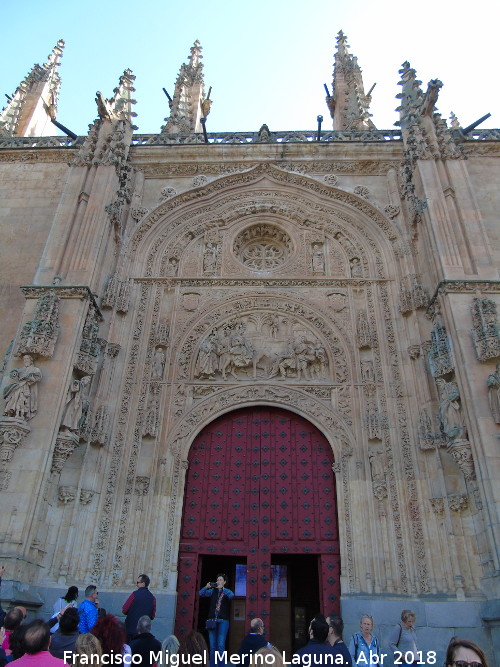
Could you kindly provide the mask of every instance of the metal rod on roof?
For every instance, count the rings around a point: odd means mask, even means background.
[[[51,122],[68,136],[74,140],[77,139],[77,135],[75,134],[63,125],[54,119],[51,119]]]
[[[208,138],[206,130],[206,118],[200,118],[200,123],[201,121],[203,131],[204,139],[205,143],[208,144]]]
[[[317,136],[317,140],[318,142],[321,141],[321,125],[323,121],[323,117],[322,115],[318,115],[317,117],[318,127]]]
[[[162,89],[164,93],[167,97],[170,103],[171,101],[172,103],[172,99],[166,89],[163,87]]]
[[[491,116],[491,113],[488,113],[464,129],[461,130],[462,134],[466,134],[474,129],[480,124]]]

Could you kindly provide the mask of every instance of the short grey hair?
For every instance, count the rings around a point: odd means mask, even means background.
[[[139,618],[137,626],[137,630],[138,634],[147,633],[151,631],[151,620],[149,616],[145,615],[144,615]]]

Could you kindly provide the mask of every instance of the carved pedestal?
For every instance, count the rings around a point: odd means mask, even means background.
[[[448,451],[457,464],[461,471],[467,481],[473,481],[476,479],[476,475],[470,442],[467,440],[453,440],[447,447]]]
[[[51,473],[59,473],[61,472],[65,462],[79,444],[79,438],[76,434],[70,433],[59,433],[58,437],[57,437],[52,460]]]
[[[15,449],[21,444],[23,439],[29,434],[31,430],[26,421],[15,417],[9,417],[5,416],[0,419],[0,462],[5,463],[11,461]]]

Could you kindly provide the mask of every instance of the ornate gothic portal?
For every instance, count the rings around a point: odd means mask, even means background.
[[[331,446],[317,428],[301,417],[279,408],[257,407],[237,410],[215,420],[198,435],[190,450],[186,482],[179,559],[178,595],[175,635],[180,636],[205,620],[199,612],[198,590],[207,582],[201,579],[203,559],[218,555],[218,567],[229,574],[231,588],[237,592],[231,616],[233,620],[240,618],[242,627],[246,627],[245,620],[257,616],[264,619],[269,633],[276,619],[272,604],[275,599],[288,602],[288,632],[296,632],[289,622],[294,610],[300,607],[296,580],[293,576],[293,556],[314,555],[318,571],[301,572],[300,577],[307,582],[309,600],[316,598],[321,609],[339,609],[340,584],[339,577],[339,540],[337,518],[335,478],[332,470],[333,458]],[[210,578],[217,573],[207,572]]]

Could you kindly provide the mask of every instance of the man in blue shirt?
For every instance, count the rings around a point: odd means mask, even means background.
[[[326,621],[329,627],[328,636],[328,642],[336,656],[342,656],[343,663],[335,663],[337,664],[341,664],[352,667],[352,659],[347,646],[342,639],[342,635],[344,627],[343,619],[337,615],[332,613],[327,617]]]
[[[94,585],[89,585],[85,590],[85,600],[79,605],[78,610],[80,617],[80,622],[78,627],[79,633],[88,633],[93,628],[97,621],[98,617],[98,609],[99,605],[97,587]]]
[[[326,642],[329,631],[329,627],[323,615],[319,614],[311,621],[309,628],[309,633],[310,639],[307,645],[301,649],[297,651],[295,655],[300,657],[300,664],[306,667],[312,664],[326,667],[335,665],[335,654],[330,644]]]

